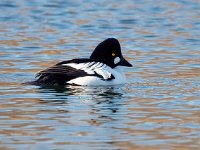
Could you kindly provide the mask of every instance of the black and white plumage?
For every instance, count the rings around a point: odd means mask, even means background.
[[[73,59],[71,60],[61,62],[40,72],[36,74],[36,78],[38,78],[34,83],[34,84],[39,85],[83,85],[87,86],[94,85],[112,85],[121,84],[125,83],[126,79],[122,72],[118,69],[118,66],[126,66],[131,67],[132,65],[126,61],[123,57],[121,53],[121,48],[119,43],[117,39],[113,38],[108,38],[99,44],[94,50],[90,57],[90,58]]]

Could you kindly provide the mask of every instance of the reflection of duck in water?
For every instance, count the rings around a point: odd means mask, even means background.
[[[126,80],[124,74],[119,70],[118,66],[126,66],[130,67],[132,66],[128,61],[123,58],[120,45],[117,39],[113,38],[108,38],[99,44],[95,49],[91,55],[90,58],[78,59],[73,59],[68,61],[64,61],[37,73],[36,77],[38,77],[38,79],[32,83],[36,85],[86,85],[84,86],[91,85],[111,85],[124,84]]]
[[[126,91],[123,86],[120,85],[116,86],[100,86],[96,87],[86,86],[88,87],[80,86],[66,86],[68,87],[60,86],[47,86],[37,87],[37,91],[41,97],[38,102],[45,106],[44,110],[41,111],[49,111],[55,115],[54,113],[59,114],[58,116],[56,115],[55,119],[60,115],[66,120],[70,119],[70,121],[74,121],[74,118],[85,122],[85,121],[91,125],[99,125],[105,123],[116,121],[118,115],[124,114],[120,112],[125,110],[125,104],[126,100],[123,95],[126,95]]]
[[[70,85],[66,87],[62,86],[43,86],[37,90],[40,93],[50,93],[55,96],[53,99],[58,99],[58,100],[63,97],[67,101],[66,96],[71,96],[71,98],[74,96],[76,98],[88,100],[95,100],[100,102],[109,100],[117,98],[117,99],[121,98],[124,93],[125,95],[125,90],[119,86],[107,86],[93,87],[87,86],[89,87],[77,86],[72,86]]]

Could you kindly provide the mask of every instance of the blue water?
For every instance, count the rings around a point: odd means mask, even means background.
[[[150,0],[101,1],[41,0],[22,0],[18,1],[6,0],[0,0],[0,7],[0,96],[0,149],[142,149],[199,149],[200,139],[200,55],[199,49],[200,45],[200,2],[196,0],[187,1],[183,0],[154,1]],[[116,37],[121,43],[123,55],[133,64],[134,68],[124,68],[128,83],[124,85],[104,87],[77,87],[69,86],[65,88],[43,88],[38,86],[24,85],[20,83],[34,80],[35,73],[61,61],[79,57],[89,57],[92,51],[98,43],[109,37]]]

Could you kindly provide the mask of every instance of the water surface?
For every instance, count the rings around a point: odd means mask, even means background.
[[[155,1],[151,0],[131,1],[107,1],[91,2],[87,1],[41,0],[22,0],[18,1],[4,0],[0,2],[0,36],[0,73],[0,149],[131,149],[199,149],[200,143],[200,52],[200,15],[199,11],[200,1],[196,0],[187,1],[183,0]],[[46,88],[20,84],[34,79],[35,73],[58,62],[78,57],[88,57],[97,44],[108,37],[115,37],[119,39],[124,56],[133,64],[134,68],[125,68],[128,83],[125,85],[105,87],[86,87]]]

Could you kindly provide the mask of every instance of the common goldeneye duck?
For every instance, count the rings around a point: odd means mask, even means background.
[[[106,85],[112,85],[123,84],[127,81],[123,73],[118,68],[118,66],[123,66],[132,67],[132,65],[122,56],[120,44],[118,40],[114,38],[108,38],[99,44],[94,50],[90,57],[91,58],[86,58],[74,59],[66,61],[61,62],[40,72],[36,74],[36,78],[39,78],[33,82],[37,85],[81,85],[85,86]]]

